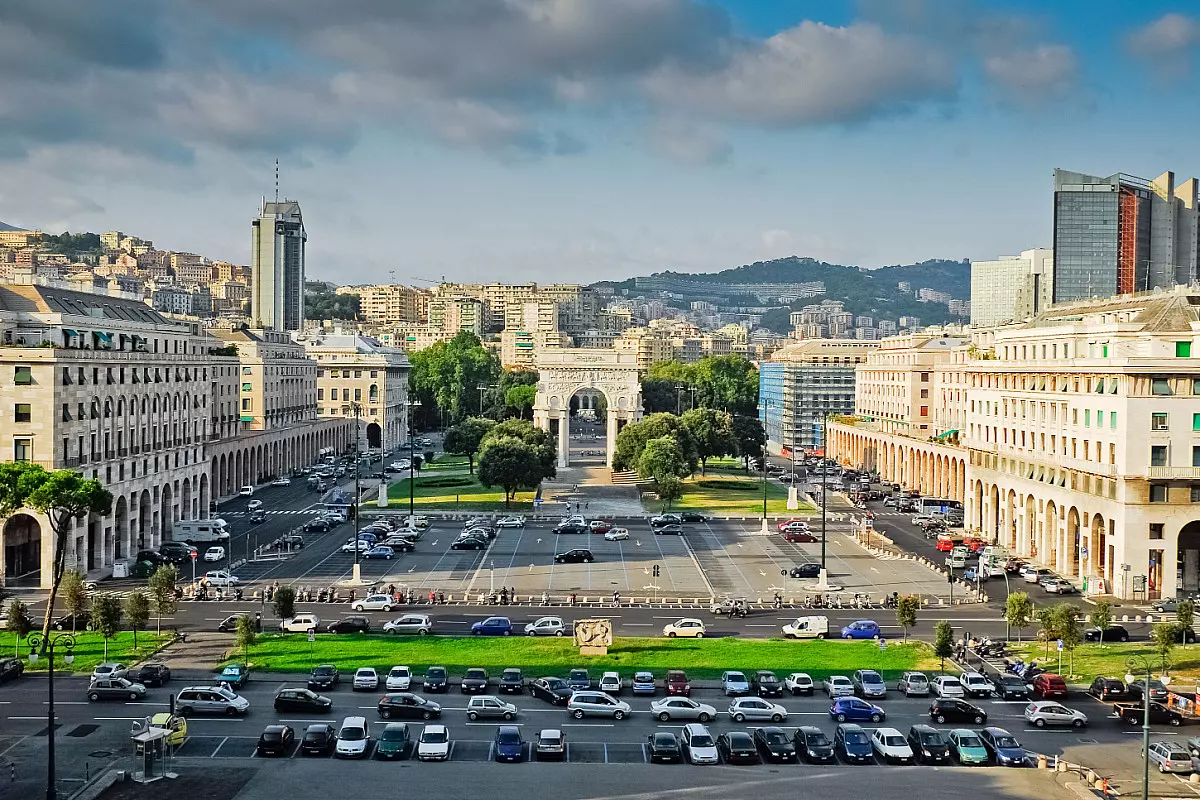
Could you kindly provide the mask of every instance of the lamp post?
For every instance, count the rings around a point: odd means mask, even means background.
[[[682,390],[685,388],[683,384],[676,384],[675,388],[677,392],[677,408],[676,415],[679,416],[681,415],[681,398]]]
[[[827,431],[828,409],[824,409],[822,413],[821,443],[822,459],[821,486],[821,570],[817,585],[818,589],[825,589],[829,586],[828,581],[826,548],[827,534],[827,480],[828,472],[826,468],[827,452]]]
[[[767,461],[768,450],[764,439],[764,444],[761,453],[762,471],[763,502],[761,531],[763,535],[769,534],[767,511],[768,502]]]
[[[55,648],[60,644],[67,649],[63,661],[68,664],[74,661],[73,650],[76,643],[74,636],[68,632],[45,637],[39,632],[28,634],[27,641],[30,648],[29,660],[31,664],[35,664],[39,657],[39,651],[44,647],[48,655],[48,692],[47,715],[47,777],[46,800],[56,800],[57,796],[55,782],[55,733],[54,674]]]
[[[1151,661],[1143,656],[1134,655],[1128,658],[1126,664],[1128,672],[1125,676],[1127,686],[1135,681],[1138,675],[1144,675],[1145,683],[1143,690],[1142,756],[1143,760],[1142,791],[1142,800],[1148,800],[1149,794],[1149,760],[1150,726],[1150,686],[1152,666]],[[1166,667],[1164,660],[1164,672]]]
[[[360,498],[360,481],[361,475],[360,452],[361,420],[362,405],[357,401],[342,406],[343,414],[353,413],[355,420],[354,451],[355,461],[354,498],[351,506],[352,516],[354,523],[354,530],[358,530],[359,517],[358,513]],[[352,583],[357,584],[361,583],[360,546],[357,534],[355,534],[353,552]]]
[[[409,422],[408,429],[408,441],[410,453],[410,479],[409,483],[410,491],[410,506],[409,523],[410,527],[415,527],[415,512],[414,508],[415,500],[414,488],[415,484],[415,440],[413,436],[412,423],[413,410],[421,406],[420,400],[412,400],[407,402],[410,409],[408,417]]]
[[[484,416],[483,406],[484,392],[490,389],[497,389],[499,385],[480,385],[476,387],[480,393],[480,408],[479,413],[481,417]]]

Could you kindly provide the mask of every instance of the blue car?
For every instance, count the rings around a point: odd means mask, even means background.
[[[525,748],[520,728],[514,725],[500,725],[497,730],[494,745],[494,758],[498,761],[520,762],[524,759]]]
[[[490,617],[480,622],[473,623],[471,629],[472,635],[492,635],[497,636],[501,635],[506,636],[511,635],[513,627],[509,617]]]
[[[380,545],[372,548],[364,553],[363,556],[366,559],[375,559],[380,558],[389,560],[395,555],[393,549],[389,546]]]
[[[849,723],[837,725],[834,736],[834,752],[842,758],[846,763],[874,763],[874,756],[873,747],[869,737],[863,728],[856,724]]]
[[[886,712],[881,708],[856,697],[838,697],[832,703],[829,710],[830,717],[840,723],[850,721],[869,721],[875,723],[883,722],[886,718]]]
[[[997,727],[986,727],[978,731],[978,735],[992,760],[999,766],[1013,766],[1020,767],[1026,765],[1026,753],[1015,738],[1007,730]]]
[[[844,639],[877,639],[881,637],[881,632],[878,623],[872,620],[859,620],[841,628],[841,637]]]

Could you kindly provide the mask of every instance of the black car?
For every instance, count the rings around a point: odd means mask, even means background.
[[[682,762],[682,751],[678,737],[673,733],[663,731],[650,734],[647,738],[647,747],[649,760],[652,764],[656,762],[677,763]]]
[[[433,666],[426,669],[423,683],[423,687],[426,692],[439,693],[443,693],[448,691],[448,677],[446,668],[443,666]]]
[[[789,570],[788,575],[792,578],[819,578],[821,568],[819,563],[813,562],[794,566]]]
[[[717,740],[717,748],[720,757],[728,764],[757,764],[760,760],[755,743],[751,735],[741,731],[731,731],[720,735]]]
[[[950,762],[950,752],[948,742],[941,732],[929,725],[919,724],[911,727],[907,736],[907,740],[918,762],[930,764],[945,764]]]
[[[485,550],[488,546],[488,541],[484,538],[473,536],[461,537],[455,540],[451,545],[451,549],[458,550]]]
[[[332,708],[333,703],[330,698],[320,695],[309,689],[286,687],[279,690],[274,699],[274,710],[281,711],[313,712],[322,713],[329,712]]]
[[[812,726],[800,726],[792,739],[796,752],[806,763],[833,763],[835,759],[834,747],[825,734],[819,728]]]
[[[482,693],[486,691],[490,683],[490,679],[486,670],[481,668],[469,668],[465,672],[461,682],[461,691],[463,694],[474,693]]]
[[[335,688],[340,681],[340,676],[337,666],[330,664],[324,664],[314,667],[311,671],[307,683],[307,688],[315,690],[331,690]]]
[[[993,681],[998,697],[1005,700],[1012,699],[1029,699],[1029,689],[1024,679],[1013,675],[1003,675]]]
[[[193,553],[198,553],[197,548],[184,542],[168,541],[162,543],[159,548],[159,554],[162,559],[170,563],[181,564],[189,562]]]
[[[524,683],[523,673],[520,669],[512,668],[508,668],[503,670],[502,674],[499,679],[498,686],[499,691],[503,693],[523,693]]]
[[[287,549],[300,549],[304,547],[304,538],[299,534],[286,534],[282,536],[277,540],[280,548]]]
[[[140,666],[137,670],[126,674],[130,680],[148,687],[161,687],[171,680],[171,671],[166,665],[159,662],[150,662]]]
[[[404,718],[428,720],[440,717],[442,710],[440,704],[408,692],[388,692],[380,700],[377,707],[379,715],[382,719]]]
[[[331,633],[364,633],[370,631],[370,620],[364,616],[347,616],[332,622],[327,626],[327,631]]]
[[[680,513],[680,519],[685,523],[701,523],[705,522],[707,518],[703,514],[696,512],[690,512],[686,511]]]
[[[589,549],[583,548],[577,548],[565,552],[556,554],[554,558],[555,563],[590,563],[595,559],[592,553]]]
[[[300,753],[307,755],[317,754],[322,755],[329,753],[334,747],[336,743],[336,731],[333,725],[325,723],[310,724],[306,729],[300,745]]]
[[[556,677],[543,677],[530,682],[530,695],[555,705],[565,705],[574,691],[563,679]]]
[[[936,698],[929,708],[929,717],[938,724],[955,721],[972,723],[976,725],[984,725],[987,721],[987,715],[984,710],[966,701],[954,698]]]
[[[1165,685],[1159,680],[1152,679],[1149,684],[1150,690],[1150,698],[1152,701],[1165,702],[1168,696],[1168,691]],[[1129,699],[1133,700],[1142,701],[1146,679],[1142,678],[1134,681],[1127,685],[1127,692]]]
[[[55,619],[52,623],[52,627],[57,631],[79,631],[92,630],[93,626],[90,612],[83,611],[77,614],[66,614]]]
[[[754,673],[751,679],[752,690],[761,697],[783,697],[783,684],[777,677],[774,672],[765,670],[759,670]]]
[[[1100,676],[1094,679],[1086,692],[1100,701],[1123,700],[1126,696],[1125,684],[1119,679]]]
[[[780,727],[768,726],[755,729],[752,737],[755,745],[765,759],[769,761],[788,762],[794,761],[796,756],[796,749],[791,738]]]
[[[264,510],[260,508],[249,511],[248,520],[251,524],[256,524],[265,522],[266,518],[266,514]]]
[[[266,727],[260,735],[256,749],[256,755],[263,756],[275,755],[282,756],[288,755],[295,742],[294,730],[289,726],[272,724]]]
[[[306,531],[317,531],[326,532],[332,528],[328,519],[320,517],[316,517],[309,520],[304,524],[303,529]]]
[[[1130,639],[1130,635],[1125,627],[1118,625],[1112,625],[1102,630],[1098,627],[1087,628],[1084,632],[1084,638],[1085,642],[1128,642]]]
[[[572,523],[559,523],[552,531],[556,534],[585,534],[589,533],[590,529],[587,525]]]
[[[0,683],[18,679],[22,676],[24,669],[24,664],[19,658],[9,658],[0,660]]]

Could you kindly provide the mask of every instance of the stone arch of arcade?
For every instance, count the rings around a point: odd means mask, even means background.
[[[570,432],[571,400],[580,392],[602,395],[605,401],[607,445],[606,464],[611,467],[616,437],[621,427],[642,417],[643,411],[636,355],[604,349],[563,348],[547,350],[538,354],[536,361],[539,378],[533,412],[535,425],[558,437],[558,466],[565,467],[570,465]]]

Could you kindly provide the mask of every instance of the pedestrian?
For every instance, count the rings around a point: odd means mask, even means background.
[[[445,604],[446,600],[444,591],[439,591],[438,596],[438,600],[439,604]]]
[[[435,603],[436,595],[435,597],[435,593],[432,589],[429,594],[429,604],[432,605]]]
[[[262,632],[262,616],[260,612],[256,612],[255,617],[255,622],[256,632]]]
[[[503,605],[507,604],[508,598],[507,593],[507,589],[503,586],[500,591],[500,603]]]
[[[584,507],[585,510],[587,510],[590,504],[587,502],[585,502]]]

